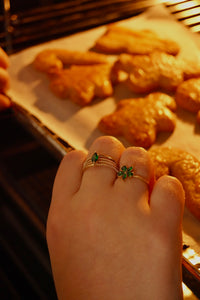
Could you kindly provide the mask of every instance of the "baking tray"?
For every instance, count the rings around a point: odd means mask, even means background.
[[[50,151],[57,159],[61,160],[65,154],[69,152],[74,149],[70,146],[70,145],[51,130],[45,125],[35,116],[27,110],[20,106],[16,103],[12,101],[12,109],[14,113],[16,119],[32,134],[36,137],[38,141]]]

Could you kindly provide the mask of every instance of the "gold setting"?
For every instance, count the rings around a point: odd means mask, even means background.
[[[93,152],[95,153],[90,157],[88,157],[84,163],[83,167],[83,171],[88,168],[90,167],[99,166],[104,166],[109,167],[115,171],[116,172],[118,172],[118,168],[117,163],[113,160],[111,156],[104,155],[102,154],[98,154],[97,152]]]
[[[104,154],[99,154],[96,152],[95,152],[89,157],[88,157],[84,163],[83,167],[83,171],[87,169],[88,168],[96,166],[103,166],[108,167],[112,169],[116,172],[117,176],[117,177],[121,177],[124,180],[128,178],[136,178],[142,181],[146,184],[149,185],[149,181],[142,176],[137,174],[136,175],[133,167],[122,166],[120,170],[117,164],[113,159],[111,156],[103,155]]]

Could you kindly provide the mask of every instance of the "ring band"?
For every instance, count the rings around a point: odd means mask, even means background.
[[[111,156],[107,156],[102,154],[98,154],[97,152],[94,152],[91,157],[88,157],[84,163],[83,167],[83,171],[88,168],[90,167],[97,166],[104,166],[109,167],[114,170],[114,171],[118,173],[118,168],[117,163],[113,160]]]
[[[149,185],[149,181],[140,175],[134,173],[133,167],[132,166],[130,167],[122,166],[120,171],[117,172],[117,176],[122,178],[124,180],[129,177],[132,177],[137,178],[141,180],[148,185]]]
[[[94,152],[91,157],[88,157],[84,163],[83,167],[83,171],[87,169],[88,168],[96,166],[104,166],[109,167],[114,170],[117,174],[117,176],[122,178],[124,180],[129,177],[132,177],[140,179],[142,181],[148,185],[149,185],[149,181],[140,175],[137,174],[136,175],[132,166],[130,167],[122,166],[120,172],[117,163],[113,160],[111,156],[103,155],[104,154],[99,154],[96,152]]]

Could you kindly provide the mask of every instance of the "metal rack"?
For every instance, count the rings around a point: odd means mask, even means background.
[[[10,7],[10,0],[4,0],[4,15],[0,17],[0,28],[4,29],[0,34],[0,45],[10,54],[25,48],[26,47],[63,36],[89,29],[94,27],[127,18],[142,12],[150,6],[164,2],[161,0],[147,0],[149,1],[141,0],[134,1],[130,0],[103,0],[99,1],[87,0],[72,0],[61,3],[46,5],[26,11],[13,13]]]
[[[170,1],[166,1],[165,5],[169,10],[174,17],[179,21],[189,28],[194,32],[199,33],[200,31],[200,1],[196,0],[189,0],[191,1],[185,0],[172,0]]]

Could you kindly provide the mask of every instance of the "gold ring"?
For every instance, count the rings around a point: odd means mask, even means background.
[[[117,176],[122,178],[124,180],[129,177],[132,177],[137,178],[141,180],[148,185],[149,185],[149,181],[140,175],[136,174],[135,173],[132,166],[131,167],[123,166],[122,166],[120,171],[117,172]]]
[[[88,168],[90,167],[97,166],[104,166],[112,168],[114,171],[118,173],[118,168],[117,163],[113,160],[111,156],[107,156],[102,154],[98,154],[97,152],[94,152],[91,157],[88,157],[84,163],[83,167],[83,171]]]

